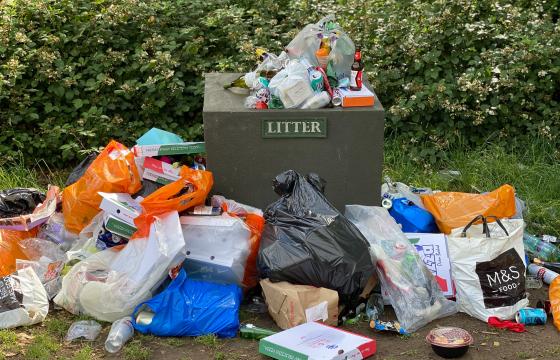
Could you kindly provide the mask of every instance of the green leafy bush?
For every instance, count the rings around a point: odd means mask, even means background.
[[[3,162],[15,157],[21,151],[26,159],[45,159],[48,163],[63,166],[84,157],[82,153],[106,144],[111,137],[130,144],[146,130],[155,126],[175,132],[188,139],[202,139],[203,73],[211,71],[248,71],[255,63],[254,49],[259,45],[277,53],[305,25],[330,12],[335,13],[343,26],[364,49],[368,74],[387,111],[387,133],[407,139],[404,146],[411,157],[436,161],[451,147],[492,142],[526,141],[536,137],[557,142],[560,129],[560,29],[556,21],[558,6],[545,1],[474,1],[348,0],[312,2],[301,0],[204,0],[7,0],[0,3],[0,152]]]
[[[201,114],[203,99],[203,73],[210,71],[244,71],[255,63],[255,44],[263,44],[277,50],[293,36],[290,30],[303,26],[292,15],[294,11],[289,1],[241,1],[229,4],[219,0],[174,0],[156,1],[122,0],[14,0],[0,3],[0,151],[7,160],[21,150],[26,158],[43,158],[50,163],[62,165],[83,157],[82,151],[105,145],[111,137],[130,144],[145,131],[154,126],[173,131],[189,139],[202,138]]]
[[[478,145],[486,142],[527,144],[537,138],[560,144],[560,24],[555,22],[558,6],[549,1],[496,1],[444,0],[432,1],[384,0],[364,2],[348,0],[345,14],[346,26],[353,29],[355,38],[365,47],[370,77],[387,111],[387,132],[405,139],[403,150],[412,158],[435,161],[445,155],[448,149],[462,145]]]

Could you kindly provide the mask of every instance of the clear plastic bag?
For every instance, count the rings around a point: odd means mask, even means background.
[[[436,319],[457,313],[457,307],[455,303],[445,298],[431,272],[426,267],[412,245],[404,235],[395,221],[384,208],[355,205],[347,205],[345,214],[348,219],[355,224],[370,243],[372,252],[377,258],[377,268],[381,283],[383,292],[387,294],[402,327],[410,334]]]
[[[136,239],[129,242],[119,253],[111,249],[104,250],[92,255],[73,266],[63,280],[62,289],[56,297],[53,302],[74,314],[87,314],[99,320],[112,322],[131,314],[136,305],[152,297],[161,284],[166,278],[169,271],[180,264],[186,256],[185,245],[179,220],[178,212],[174,211],[163,215],[156,215],[151,225],[148,237]]]
[[[299,60],[294,59],[289,61],[284,69],[279,72],[270,80],[269,87],[271,94],[280,98],[285,108],[295,108],[301,105],[308,99],[314,96],[314,93],[311,87],[307,69]]]
[[[16,266],[17,270],[23,269],[30,266],[38,276],[46,291],[50,301],[60,290],[62,281],[60,276],[66,260],[66,255],[61,249],[59,245],[47,240],[36,238],[29,238],[20,241],[20,248],[29,260],[16,259]]]
[[[325,17],[315,24],[309,24],[305,26],[287,46],[286,50],[290,59],[305,58],[314,66],[318,66],[319,64],[315,54],[320,47],[322,38],[328,38],[331,46],[331,50],[329,54],[329,64],[337,80],[350,76],[350,69],[354,59],[355,46],[351,39],[341,28],[335,21],[334,15],[330,15]]]
[[[95,321],[91,320],[84,320],[72,323],[66,335],[65,340],[69,342],[78,339],[82,339],[90,341],[94,341],[97,337],[101,331],[101,325]]]

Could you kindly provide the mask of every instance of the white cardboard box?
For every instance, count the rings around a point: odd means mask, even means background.
[[[144,161],[144,171],[143,178],[165,185],[172,182],[177,181],[180,177],[180,169],[173,167],[173,165],[169,164],[153,158],[147,157]]]
[[[124,193],[110,193],[98,192],[102,199],[102,201],[99,207],[108,214],[132,225],[134,225],[134,219],[140,215],[142,210],[138,202],[133,199],[130,194]]]
[[[376,343],[374,339],[369,338],[322,324],[315,322],[310,322],[292,328],[267,337],[260,340],[259,347],[260,353],[276,359],[303,360],[352,360],[365,359],[375,354],[376,350]]]
[[[425,233],[404,233],[416,249],[427,268],[433,273],[443,293],[447,297],[455,297],[455,288],[452,280],[451,267],[447,246],[447,239],[445,234]]]

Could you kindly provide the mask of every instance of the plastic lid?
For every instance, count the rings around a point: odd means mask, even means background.
[[[430,332],[426,337],[426,341],[430,344],[443,347],[452,348],[467,346],[472,345],[474,341],[470,333],[465,330],[461,328],[453,327],[442,327],[431,330]]]

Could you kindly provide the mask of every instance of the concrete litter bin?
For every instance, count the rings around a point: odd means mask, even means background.
[[[341,212],[346,204],[380,205],[380,191],[383,161],[384,110],[376,95],[374,107],[328,108],[312,110],[288,109],[276,110],[257,110],[244,108],[245,95],[240,95],[222,88],[243,74],[231,73],[205,73],[205,87],[203,117],[208,169],[214,173],[214,192],[243,203],[263,209],[279,197],[272,191],[272,179],[281,172],[292,169],[304,174],[315,172],[327,181],[325,195]]]

